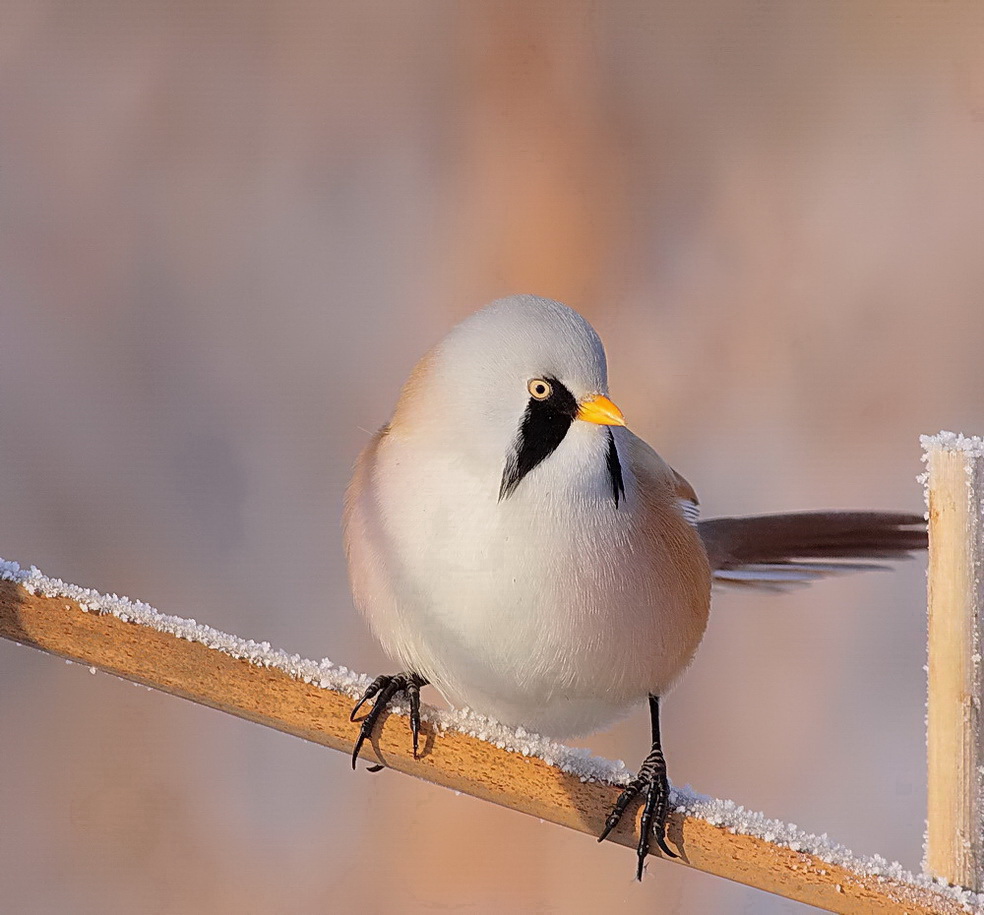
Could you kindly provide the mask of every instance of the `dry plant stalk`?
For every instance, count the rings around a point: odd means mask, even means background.
[[[928,592],[929,620],[927,740],[928,764],[928,802],[926,868],[931,875],[978,892],[982,890],[982,764],[980,738],[982,683],[981,660],[981,624],[984,551],[981,510],[984,487],[984,458],[979,440],[943,435],[928,440],[929,566]]]

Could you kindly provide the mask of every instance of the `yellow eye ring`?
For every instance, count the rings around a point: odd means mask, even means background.
[[[540,401],[548,399],[552,395],[553,391],[551,383],[541,378],[534,378],[528,382],[528,391],[533,398]]]

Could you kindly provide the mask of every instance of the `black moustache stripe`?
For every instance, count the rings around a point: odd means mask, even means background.
[[[562,442],[575,418],[578,408],[576,400],[566,387],[554,379],[547,379],[553,387],[553,394],[545,400],[530,399],[525,412],[514,449],[507,459],[500,486],[499,501],[511,495],[525,476],[552,453]]]
[[[614,434],[610,426],[607,430],[609,443],[607,455],[607,464],[616,508],[619,506],[620,498],[624,497],[625,491],[621,467],[615,442]]]
[[[576,400],[566,387],[554,379],[548,379],[553,387],[553,394],[546,400],[531,398],[527,406],[514,448],[507,459],[500,485],[499,501],[507,498],[514,492],[524,477],[558,448],[576,417],[578,409]],[[609,427],[608,432],[608,447],[606,461],[616,509],[625,494],[623,475],[613,433]]]

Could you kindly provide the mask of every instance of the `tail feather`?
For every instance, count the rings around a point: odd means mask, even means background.
[[[921,515],[902,513],[867,512],[808,512],[774,515],[714,519],[698,522],[698,530],[708,553],[715,579],[723,584],[777,590],[804,584],[833,575],[887,568],[885,562],[904,559],[927,547],[926,523]]]

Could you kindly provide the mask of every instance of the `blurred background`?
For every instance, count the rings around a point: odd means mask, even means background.
[[[349,469],[370,433],[385,421],[412,363],[457,320],[494,297],[522,290],[560,299],[583,311],[607,343],[614,396],[634,427],[698,488],[706,515],[836,507],[922,510],[918,435],[945,429],[984,433],[984,54],[984,7],[975,2],[537,2],[149,2],[4,0],[0,16],[0,555],[73,582],[134,597],[240,635],[372,673],[390,669],[350,604],[338,520]],[[5,642],[0,645],[0,885],[8,912],[131,913],[401,911],[801,912],[805,907],[656,860],[638,886],[631,852],[397,775],[352,773],[344,756]],[[671,778],[919,869],[924,821],[925,566],[923,560],[782,597],[720,593],[696,664],[665,705],[664,733]],[[636,767],[649,746],[644,713],[585,744]]]

